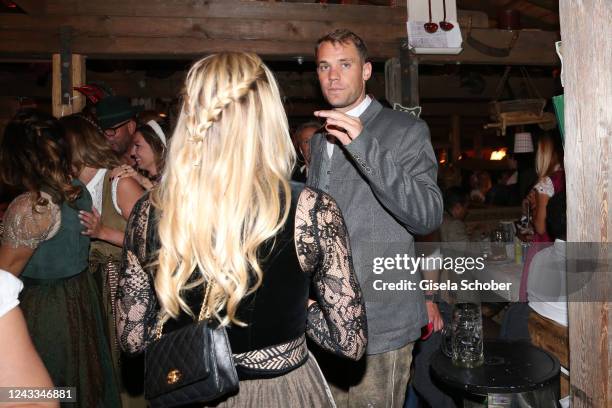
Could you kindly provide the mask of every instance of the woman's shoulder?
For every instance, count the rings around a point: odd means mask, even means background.
[[[18,216],[41,215],[54,212],[59,211],[60,207],[54,202],[49,194],[42,192],[39,194],[35,192],[26,192],[16,197],[9,205],[4,216],[7,218],[11,216]]]
[[[551,197],[553,196],[555,191],[553,183],[551,177],[547,176],[545,176],[537,182],[534,188],[538,193],[547,195],[547,196]]]
[[[3,220],[4,226],[4,233],[2,239],[2,243],[7,243],[13,246],[24,246],[35,248],[43,241],[51,238],[58,232],[61,222],[61,210],[60,206],[54,203],[49,195],[43,192],[39,194],[35,192],[27,192],[20,195],[13,200],[5,212]]]

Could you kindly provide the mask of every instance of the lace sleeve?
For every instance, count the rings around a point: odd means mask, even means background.
[[[127,225],[123,251],[123,260],[119,278],[116,303],[117,334],[122,350],[132,354],[142,352],[150,341],[155,325],[157,313],[157,300],[154,289],[152,272],[147,267],[148,263],[147,232],[149,221],[151,204],[146,194],[134,207]]]
[[[354,273],[351,256],[348,233],[340,210],[333,198],[325,193],[306,188],[300,195],[296,217],[295,241],[299,260],[303,270],[311,274],[317,302],[313,303],[308,309],[307,334],[320,346],[338,355],[357,360],[364,354],[367,342],[367,328],[365,308],[360,287]]]
[[[61,212],[60,207],[52,202],[50,196],[45,193],[41,193],[41,197],[46,200],[45,204],[34,204],[38,198],[37,193],[26,193],[15,198],[6,211],[3,219],[4,227],[4,232],[2,236],[2,244],[13,248],[24,247],[35,249],[44,241],[53,237],[59,229],[61,222]]]

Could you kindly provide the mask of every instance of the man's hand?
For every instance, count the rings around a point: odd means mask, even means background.
[[[433,323],[433,331],[436,332],[440,331],[444,326],[444,322],[441,316],[437,305],[430,301],[426,301],[426,305],[429,322]]]
[[[344,145],[348,145],[353,140],[359,136],[362,131],[363,126],[359,118],[352,117],[344,113],[333,110],[323,110],[321,111],[315,111],[313,115],[326,119],[325,128],[329,133],[340,141]]]

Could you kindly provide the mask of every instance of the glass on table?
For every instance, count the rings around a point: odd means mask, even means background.
[[[452,344],[452,361],[455,366],[467,368],[473,368],[481,366],[484,362],[483,345],[483,335],[481,306],[477,303],[456,303],[453,310],[451,342]]]

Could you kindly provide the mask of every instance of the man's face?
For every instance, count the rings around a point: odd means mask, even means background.
[[[112,149],[121,156],[124,156],[132,147],[135,124],[131,119],[122,123],[120,123],[111,128],[105,130],[105,135]]]
[[[310,140],[313,136],[317,129],[318,128],[312,127],[306,127],[296,134],[295,141],[296,139],[297,148],[302,155],[307,165],[310,163],[310,157],[311,159],[310,150]]]
[[[371,64],[363,62],[356,47],[353,43],[338,43],[324,42],[319,45],[317,53],[317,72],[323,95],[330,105],[343,112],[347,112],[359,104],[365,97],[365,84],[371,75]]]

